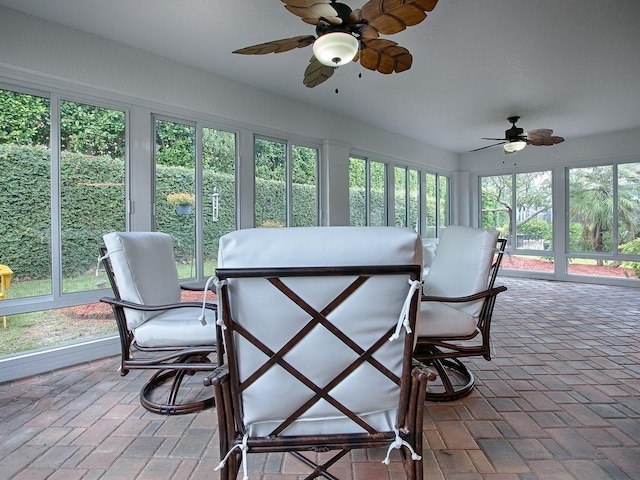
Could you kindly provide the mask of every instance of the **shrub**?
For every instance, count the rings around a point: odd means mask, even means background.
[[[637,238],[629,242],[621,245],[620,246],[620,251],[625,254],[640,254],[640,238]],[[621,265],[632,269],[637,277],[640,278],[640,262],[623,261]]]

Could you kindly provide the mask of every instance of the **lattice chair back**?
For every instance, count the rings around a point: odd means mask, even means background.
[[[419,236],[411,230],[391,227],[310,227],[275,229],[250,229],[233,232],[221,238],[218,261],[220,305],[236,426],[229,436],[228,452],[236,446],[248,449],[266,447],[275,440],[298,445],[321,445],[332,437],[332,448],[336,448],[336,435],[346,444],[357,438],[365,445],[373,437],[391,444],[408,425],[407,416],[411,383],[413,332],[419,299],[422,247]]]

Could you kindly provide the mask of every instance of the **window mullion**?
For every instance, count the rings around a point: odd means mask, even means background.
[[[61,232],[62,228],[61,215],[61,203],[60,199],[61,191],[61,160],[60,158],[61,146],[60,138],[61,134],[60,104],[61,100],[60,96],[56,94],[52,94],[50,98],[50,132],[51,178],[51,220],[52,286],[53,299],[59,299],[62,295],[62,249]]]

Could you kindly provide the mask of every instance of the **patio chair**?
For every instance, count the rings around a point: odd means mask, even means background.
[[[426,397],[429,401],[449,401],[463,397],[471,392],[475,383],[475,377],[459,359],[464,357],[481,356],[487,360],[491,359],[490,329],[493,311],[497,295],[508,288],[494,285],[506,245],[506,240],[497,238],[499,232],[460,226],[450,226],[442,231],[432,263],[424,280],[423,293],[417,329],[417,341],[413,356],[417,361],[435,368],[439,376],[439,381],[430,384]]]
[[[222,351],[217,348],[218,328],[216,324],[217,304],[209,302],[182,302],[176,264],[174,259],[172,238],[167,234],[156,232],[114,232],[105,235],[100,257],[115,297],[104,297],[99,300],[111,305],[119,332],[121,348],[120,374],[124,376],[132,369],[151,369],[156,371],[141,389],[140,400],[143,407],[152,412],[162,414],[182,414],[195,412],[214,406],[214,398],[201,387],[198,395],[191,391],[179,392],[187,375],[193,375],[196,371],[213,371],[220,362]],[[209,358],[216,353],[215,362]],[[163,393],[167,396],[162,400]]]
[[[427,380],[436,375],[412,366],[413,333],[419,300],[421,264],[421,244],[418,235],[411,230],[392,227],[299,227],[276,229],[248,229],[230,233],[220,239],[217,275],[220,310],[227,362],[208,378],[214,389],[218,416],[221,479],[235,480],[241,466],[247,479],[247,454],[288,451],[312,469],[308,478],[322,477],[335,479],[328,469],[353,449],[381,447],[400,449],[408,479],[422,479],[421,463],[423,406]],[[311,452],[331,452],[320,460]]]

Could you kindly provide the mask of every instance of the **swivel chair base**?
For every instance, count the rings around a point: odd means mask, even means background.
[[[185,375],[193,376],[197,370],[177,369],[165,369],[163,370],[158,370],[142,388],[140,394],[140,403],[144,408],[153,413],[165,415],[178,415],[198,412],[215,406],[213,394],[207,395],[202,394],[194,399],[184,400],[178,397],[180,388],[185,380]],[[211,362],[205,357],[203,360],[201,357],[197,363],[210,363],[211,368],[206,370],[199,368],[197,371],[205,372],[214,370],[217,365]],[[158,397],[162,398],[164,393],[166,401],[159,400]]]
[[[428,401],[439,402],[452,401],[467,396],[473,389],[475,385],[475,380],[474,376],[458,358],[437,358],[442,356],[442,351],[434,346],[430,346],[427,352],[423,352],[415,357],[416,361],[434,369],[437,373],[438,377],[436,381],[429,383],[425,399]]]

